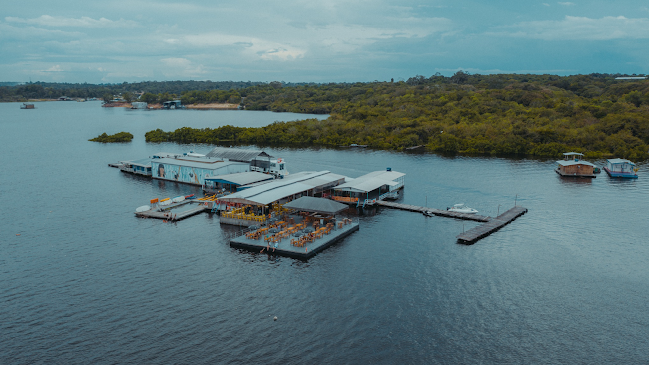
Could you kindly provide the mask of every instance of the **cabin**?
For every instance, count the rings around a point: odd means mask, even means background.
[[[22,103],[24,104],[19,107],[22,109],[35,109],[35,108],[34,104]]]
[[[146,102],[133,102],[132,101],[131,106],[132,104],[131,109],[148,109],[148,103]]]
[[[560,176],[569,177],[596,178],[594,173],[596,166],[589,162],[583,160],[583,154],[575,152],[564,153],[564,159],[557,162],[558,166],[555,170]]]
[[[120,166],[119,168],[121,171],[151,177],[152,175],[152,167],[150,159],[139,159],[141,160],[123,161],[119,161]]]
[[[378,201],[386,199],[398,199],[398,190],[404,187],[405,174],[394,171],[389,167],[384,171],[375,171],[351,180],[334,188],[334,195],[330,198],[339,202],[359,206],[373,205]]]
[[[231,161],[244,162],[249,164],[251,171],[270,174],[278,178],[283,178],[289,174],[286,168],[286,163],[284,159],[280,158],[275,159],[274,157],[261,150],[244,149],[220,147],[216,147],[205,155],[208,157],[217,158]]]
[[[607,164],[604,169],[610,177],[623,178],[638,178],[636,165],[632,162],[628,160],[624,159],[608,159]]]

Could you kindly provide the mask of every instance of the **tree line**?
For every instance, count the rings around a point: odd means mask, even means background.
[[[599,74],[567,76],[545,75],[471,75],[461,71],[450,77],[435,75],[430,77],[416,76],[404,81],[343,84],[301,85],[290,87],[279,85],[261,84],[240,90],[246,109],[331,114],[327,120],[310,119],[292,122],[278,122],[262,128],[245,128],[230,126],[213,129],[198,129],[184,128],[168,132],[157,130],[146,133],[147,142],[169,141],[187,143],[282,145],[314,145],[331,146],[364,144],[374,148],[400,150],[420,145],[430,151],[450,153],[501,155],[526,155],[560,157],[562,152],[575,151],[585,153],[589,158],[616,157],[644,160],[649,157],[649,81],[617,81],[615,75]]]

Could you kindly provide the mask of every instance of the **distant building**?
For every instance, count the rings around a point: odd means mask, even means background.
[[[174,100],[172,101],[165,101],[163,104],[163,109],[182,109],[184,108],[180,100]]]
[[[634,77],[616,77],[615,80],[643,80],[647,78],[644,76],[636,76]]]

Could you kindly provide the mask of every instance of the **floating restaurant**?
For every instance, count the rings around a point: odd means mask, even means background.
[[[560,175],[566,177],[582,177],[595,178],[594,170],[596,166],[589,162],[582,160],[584,155],[576,152],[563,153],[565,159],[557,161],[558,167],[554,170]]]
[[[374,205],[378,201],[386,199],[397,199],[399,190],[404,187],[405,178],[405,174],[391,170],[391,168],[388,168],[384,171],[375,171],[351,180],[334,188],[334,194],[331,198],[336,201],[361,207],[368,205]]]
[[[305,196],[285,204],[284,206],[297,214],[285,214],[270,221],[265,227],[255,226],[243,231],[231,238],[229,246],[250,250],[270,253],[302,259],[308,259],[338,241],[359,229],[359,224],[348,218],[337,218],[336,214],[348,208],[349,206],[326,199]]]
[[[215,159],[207,157],[196,157],[183,156],[175,158],[155,158],[151,160],[152,176],[155,179],[179,182],[203,186],[207,177],[237,173],[248,171],[249,166],[245,163],[230,161],[225,161],[221,159]]]
[[[287,202],[305,196],[315,196],[331,190],[332,188],[345,182],[345,176],[334,174],[329,171],[319,171],[317,172],[302,172],[293,174],[286,178],[266,182],[219,198],[216,209],[220,211],[227,211],[221,213],[221,223],[243,226],[247,226],[257,223],[260,219],[265,220],[269,213],[277,213],[283,209],[282,205]],[[232,215],[228,210],[235,207],[244,209]]]

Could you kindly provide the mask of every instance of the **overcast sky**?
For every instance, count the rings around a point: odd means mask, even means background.
[[[371,0],[197,1],[83,1],[67,0],[62,2],[24,0],[3,3],[0,19],[0,81],[46,81],[104,83],[174,80],[328,82],[403,79],[420,74],[428,77],[438,72],[448,76],[461,69],[473,73],[547,73],[563,75],[585,73],[649,73],[649,2],[645,0],[542,2],[519,0]]]

